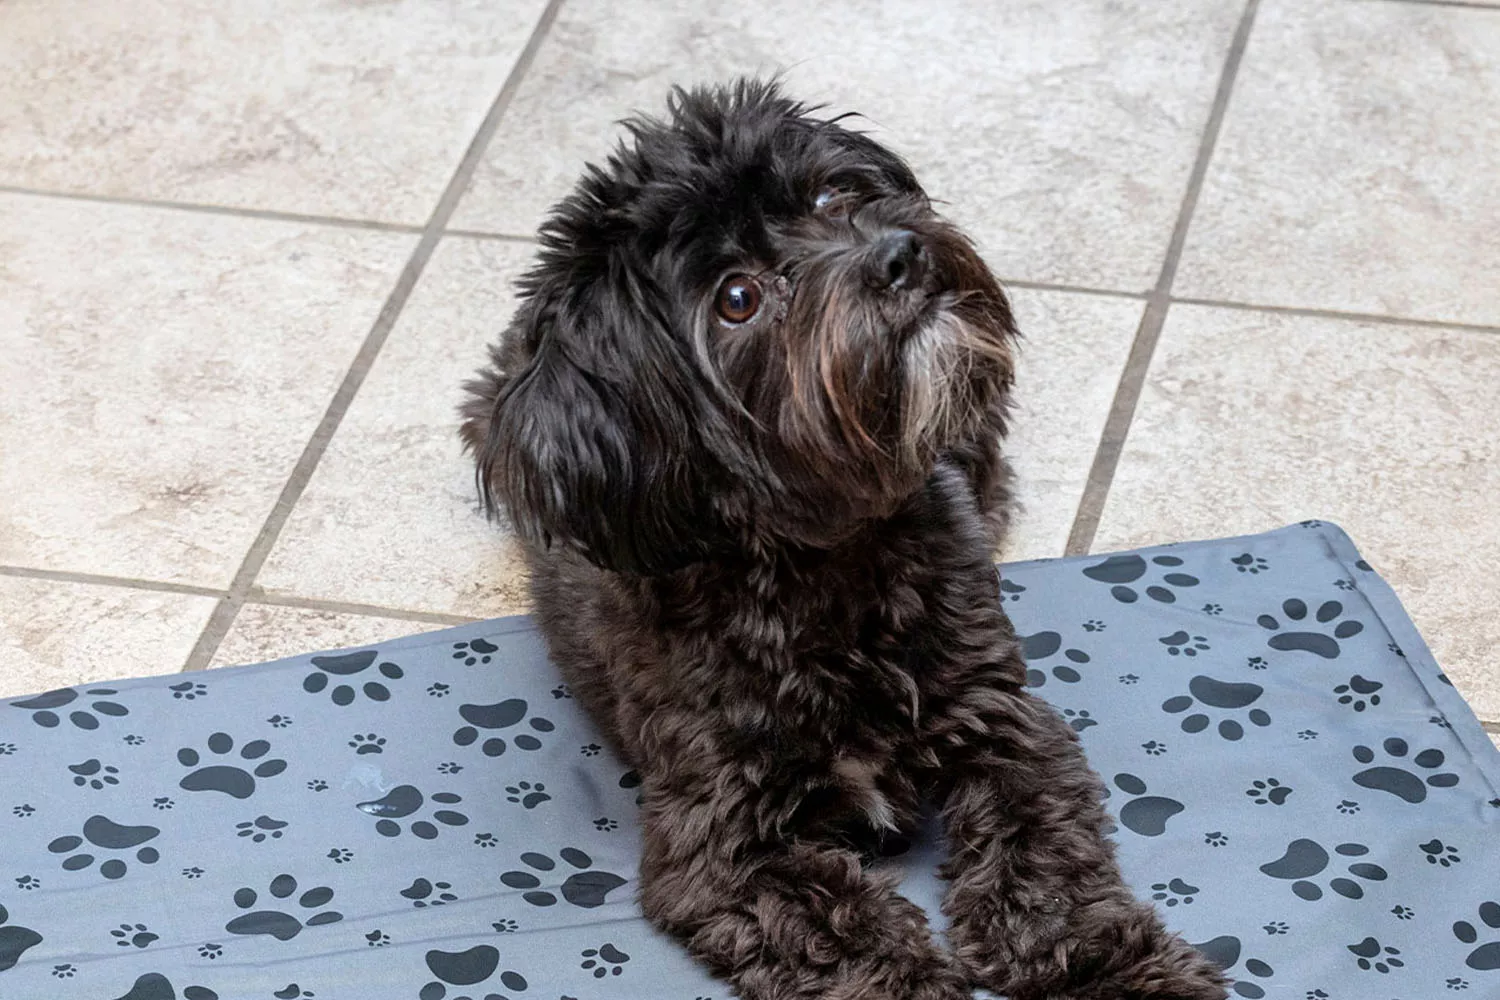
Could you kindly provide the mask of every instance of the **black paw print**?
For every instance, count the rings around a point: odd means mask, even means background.
[[[453,741],[457,746],[467,747],[478,741],[481,730],[490,731],[508,729],[521,723],[527,716],[529,708],[525,699],[508,699],[491,705],[465,704],[460,706],[459,714],[467,724],[454,732]],[[481,745],[482,752],[488,757],[498,757],[507,750],[507,742],[498,735],[484,739]],[[512,742],[519,749],[534,751],[542,748],[541,740],[536,736],[525,732],[512,736]],[[556,728],[550,720],[540,717],[531,717],[526,724],[537,733],[550,733]]]
[[[196,880],[200,878],[205,874],[205,870],[200,867],[195,866],[181,869],[182,876],[189,880]]]
[[[376,832],[387,837],[396,837],[403,831],[397,820],[411,816],[423,807],[427,799],[415,786],[403,784],[397,786],[380,799],[356,804],[358,809],[379,818],[375,826]],[[437,809],[432,814],[432,819],[446,827],[465,826],[470,820],[466,815],[451,809]],[[410,832],[419,839],[432,840],[438,836],[441,828],[425,818],[408,824]],[[442,805],[458,805],[463,797],[451,792],[439,792],[429,796],[432,802]]]
[[[33,815],[36,811],[35,807],[27,803],[23,803],[12,807],[12,814],[18,818],[25,819]]]
[[[1262,696],[1264,689],[1257,684],[1224,682],[1204,675],[1196,675],[1188,683],[1190,695],[1173,696],[1162,703],[1162,710],[1174,714],[1181,713],[1192,707],[1196,701],[1204,706],[1227,711],[1237,711],[1248,708]],[[1218,733],[1224,740],[1237,741],[1246,734],[1243,725],[1235,718],[1222,718],[1218,724]],[[1207,729],[1211,721],[1209,715],[1203,712],[1195,712],[1182,719],[1181,728],[1186,733],[1198,733]],[[1259,728],[1271,725],[1271,717],[1263,709],[1253,708],[1246,715],[1247,720]]]
[[[1134,685],[1140,680],[1139,676],[1132,673],[1127,673],[1117,677],[1118,682],[1125,685]]]
[[[1179,878],[1173,878],[1166,882],[1152,884],[1152,899],[1172,908],[1180,904],[1191,904],[1200,890],[1197,886],[1192,885]]]
[[[1341,800],[1337,805],[1337,809],[1340,813],[1348,815],[1358,813],[1361,808],[1357,801],[1349,800]]]
[[[1317,731],[1308,729],[1300,730],[1295,734],[1300,741],[1309,741],[1316,740],[1319,735]]]
[[[492,928],[498,933],[506,934],[510,933],[514,933],[519,930],[519,926],[518,922],[512,919],[503,918],[492,923]]]
[[[1398,949],[1388,946],[1382,946],[1376,938],[1367,936],[1362,941],[1345,947],[1356,956],[1356,963],[1361,970],[1373,970],[1383,974],[1404,967],[1405,962],[1398,957],[1401,953]]]
[[[1270,614],[1261,614],[1256,620],[1262,627],[1274,633],[1267,641],[1268,647],[1281,651],[1306,651],[1327,659],[1337,658],[1341,651],[1340,640],[1348,639],[1363,631],[1363,623],[1352,619],[1344,620],[1334,626],[1331,634],[1304,630],[1284,631],[1295,625],[1300,625],[1307,619],[1309,608],[1301,599],[1291,598],[1282,602],[1282,612],[1288,621],[1286,625]],[[1338,600],[1329,600],[1320,605],[1315,612],[1316,623],[1326,625],[1343,614],[1344,607]]]
[[[593,757],[597,756],[601,753],[603,748],[597,744],[592,743],[583,745],[580,748],[581,754],[586,757]]]
[[[421,909],[431,906],[439,906],[458,900],[458,896],[450,891],[452,887],[451,883],[444,881],[432,882],[425,878],[416,878],[409,887],[400,891],[400,895],[412,901],[413,907]]]
[[[493,833],[487,832],[482,832],[475,835],[474,840],[474,845],[487,849],[496,847],[499,843],[498,839]]]
[[[1185,806],[1177,800],[1161,796],[1147,795],[1148,788],[1145,782],[1137,776],[1122,771],[1114,776],[1114,786],[1132,798],[1117,810],[1117,814],[1120,824],[1135,833],[1145,836],[1159,836],[1165,832],[1167,821],[1184,810]]]
[[[1207,651],[1210,647],[1204,636],[1196,635],[1190,635],[1185,631],[1180,630],[1165,637],[1161,637],[1157,640],[1167,647],[1166,651],[1172,656],[1183,655],[1194,658],[1201,651]]]
[[[1349,706],[1356,712],[1363,712],[1368,707],[1376,707],[1382,701],[1378,693],[1384,686],[1382,682],[1365,679],[1361,675],[1353,674],[1348,682],[1336,686],[1333,690],[1338,697],[1338,704]]]
[[[277,820],[265,815],[260,815],[253,820],[236,823],[237,836],[241,838],[248,838],[254,843],[261,843],[269,839],[281,839],[283,831],[289,824],[285,821]]]
[[[322,779],[313,779],[308,781],[306,786],[310,791],[317,792],[326,791],[329,787],[328,783]]]
[[[1001,578],[1000,582],[1001,602],[1018,602],[1028,588],[1008,578]]]
[[[427,689],[427,694],[432,697],[440,698],[445,697],[452,691],[449,684],[437,682],[430,685]]]
[[[89,787],[96,790],[101,790],[107,786],[118,786],[119,769],[113,766],[103,764],[96,758],[91,758],[79,764],[68,765],[68,770],[74,774],[73,785],[80,787]]]
[[[1272,936],[1285,935],[1289,932],[1289,925],[1282,921],[1273,921],[1263,925],[1263,929],[1267,934]]]
[[[234,892],[233,900],[238,909],[250,911],[230,920],[224,927],[227,932],[240,935],[266,935],[283,942],[293,939],[306,927],[319,926],[341,921],[344,917],[339,912],[328,910],[302,917],[280,910],[252,910],[259,900],[259,894],[253,888],[243,887]],[[276,901],[288,901],[281,905],[289,907],[294,905],[302,910],[320,910],[332,900],[335,891],[325,886],[305,890],[292,901],[298,889],[298,881],[290,874],[280,874],[271,881],[268,888],[269,895]]]
[[[336,864],[344,864],[353,860],[354,855],[351,849],[344,848],[331,848],[325,856]]]
[[[1251,788],[1247,789],[1245,794],[1250,797],[1255,804],[1271,804],[1279,806],[1284,804],[1293,792],[1292,788],[1285,786],[1276,778],[1272,777],[1266,779],[1253,781]]]
[[[174,808],[175,804],[174,800],[166,796],[153,797],[152,804],[153,808],[159,811],[168,811]]]
[[[544,784],[539,782],[534,784],[526,781],[521,781],[511,786],[506,786],[507,801],[518,804],[529,810],[551,799],[550,795],[546,793]]]
[[[622,974],[624,964],[629,961],[630,956],[617,948],[611,943],[606,943],[597,948],[584,949],[581,953],[583,961],[579,966],[585,970],[592,970],[593,977],[601,979],[609,975],[618,976]]]
[[[1251,656],[1247,658],[1247,666],[1253,670],[1263,670],[1267,668],[1268,663],[1264,657],[1258,656]]]
[[[1468,988],[1469,983],[1461,977],[1452,977],[1445,980],[1445,986],[1451,990],[1464,990]]]
[[[1031,687],[1040,687],[1046,683],[1048,668],[1047,661],[1061,653],[1062,660],[1050,667],[1050,673],[1060,681],[1067,683],[1076,683],[1083,678],[1077,667],[1089,663],[1091,658],[1085,651],[1074,648],[1063,648],[1062,635],[1055,631],[1043,631],[1021,638],[1023,653],[1028,665],[1027,674],[1027,684]]]
[[[94,854],[86,852],[73,853],[86,844],[105,851],[127,851],[136,847],[135,859],[142,864],[155,864],[159,859],[159,853],[154,847],[142,846],[159,835],[161,830],[152,826],[126,826],[112,821],[101,815],[93,815],[85,821],[82,828],[82,836],[73,835],[56,838],[47,845],[50,853],[70,855],[62,860],[62,869],[70,871],[84,870],[93,865],[96,859]],[[102,862],[99,867],[100,874],[111,880],[122,878],[127,872],[127,862],[118,858],[111,858]]]
[[[594,861],[586,854],[576,848],[566,847],[558,852],[563,861],[578,870],[563,881],[559,891],[563,900],[574,906],[591,909],[602,905],[610,892],[626,884],[626,880],[611,872],[590,869]],[[556,905],[558,898],[554,892],[541,888],[542,881],[532,872],[514,870],[502,873],[501,882],[512,889],[526,890],[521,897],[529,904],[541,907]],[[549,873],[556,869],[558,863],[547,855],[534,852],[520,854],[520,860],[535,872]]]
[[[363,672],[374,664],[379,655],[377,649],[349,653],[313,656],[309,662],[318,670],[304,678],[302,686],[306,692],[316,694],[328,689],[331,677],[350,677]],[[387,685],[378,680],[368,680],[359,688],[370,701],[383,702],[390,700],[391,693]],[[356,692],[352,683],[338,683],[330,690],[330,698],[336,706],[348,706],[355,700]],[[400,680],[404,675],[403,669],[394,662],[382,661],[376,671],[387,680]]]
[[[1151,740],[1141,744],[1142,749],[1150,756],[1159,756],[1165,754],[1168,749],[1167,745],[1155,740]]]
[[[146,742],[145,738],[134,734],[128,734],[121,738],[128,746],[141,746]]]
[[[1229,841],[1228,837],[1220,831],[1211,831],[1204,834],[1204,841],[1208,846],[1219,847],[1226,846]]]
[[[458,642],[453,645],[452,659],[462,661],[465,665],[488,664],[492,662],[492,655],[498,651],[498,646],[482,638]]]
[[[238,799],[246,799],[255,793],[257,779],[265,779],[281,774],[288,767],[285,760],[266,757],[271,748],[266,740],[253,740],[240,747],[237,762],[232,755],[236,741],[226,733],[214,732],[206,740],[207,750],[218,761],[199,766],[204,759],[197,750],[190,748],[179,749],[176,756],[182,766],[193,769],[180,780],[179,787],[189,791],[218,791]]]
[[[9,913],[4,906],[0,904],[0,973],[15,966],[20,960],[24,952],[44,941],[42,935],[26,927],[8,923]]]
[[[1392,907],[1390,912],[1399,920],[1407,921],[1413,919],[1415,915],[1415,911],[1411,908],[1404,905],[1397,905]]]
[[[1446,868],[1461,862],[1461,858],[1456,847],[1446,844],[1438,838],[1419,845],[1429,864],[1439,865]]]
[[[90,731],[100,728],[99,716],[122,717],[128,714],[128,710],[119,703],[105,699],[118,693],[114,688],[97,688],[87,689],[82,696],[74,688],[63,688],[44,693],[27,699],[10,702],[11,707],[31,712],[33,721],[44,728],[56,728],[60,723],[60,718],[54,710],[71,705],[82,697],[87,700],[87,708],[80,707],[68,714],[69,721],[77,728]]]
[[[76,967],[69,963],[64,963],[52,966],[51,975],[60,979],[69,979],[74,977],[76,973]]]
[[[110,935],[115,938],[117,946],[144,949],[160,937],[150,932],[145,924],[135,924],[122,924],[110,931]]]
[[[1140,595],[1136,589],[1128,585],[1141,579],[1152,568],[1163,572],[1161,583],[1167,586],[1153,585],[1145,587],[1145,595],[1161,603],[1174,603],[1178,597],[1174,589],[1198,586],[1199,578],[1176,570],[1183,565],[1183,560],[1175,556],[1163,555],[1152,557],[1149,563],[1140,555],[1116,555],[1083,570],[1084,575],[1090,579],[1111,585],[1111,595],[1121,603],[1135,603]]]
[[[206,685],[193,681],[186,681],[168,686],[174,699],[191,701],[206,696],[208,689]]]
[[[1392,736],[1382,741],[1382,749],[1391,763],[1366,768],[1352,776],[1352,780],[1362,787],[1385,792],[1412,804],[1422,803],[1428,795],[1428,786],[1435,788],[1451,788],[1459,783],[1459,775],[1449,772],[1436,772],[1445,763],[1445,756],[1441,750],[1431,748],[1420,751],[1408,759],[1409,747],[1405,740]],[[1376,752],[1367,746],[1359,745],[1353,748],[1352,754],[1360,764],[1372,764],[1376,758]],[[1420,769],[1417,773],[1407,769],[1408,764]],[[1425,779],[1420,775],[1426,773]]]
[[[0,757],[4,757],[13,755],[17,752],[18,748],[16,744],[9,742],[0,741]]]
[[[1222,606],[1216,603],[1207,603],[1201,608],[1202,612],[1208,615],[1213,616],[1221,615],[1223,610]]]
[[[1236,994],[1249,1000],[1263,1000],[1267,995],[1266,990],[1257,983],[1237,975],[1229,975],[1240,961],[1242,945],[1237,937],[1226,935],[1193,946],[1221,969],[1229,980],[1229,988]],[[1274,971],[1268,963],[1255,958],[1247,958],[1243,964],[1244,971],[1259,980],[1266,980],[1274,977]]]
[[[378,929],[365,933],[364,937],[369,947],[383,947],[391,943],[391,938],[385,933]]]
[[[1062,714],[1065,720],[1074,731],[1080,733],[1089,728],[1098,725],[1097,721],[1091,717],[1091,713],[1087,710],[1062,709]]]
[[[617,821],[609,818],[602,817],[596,818],[593,822],[595,829],[601,832],[612,832],[619,829],[619,825]]]
[[[420,1000],[444,1000],[448,998],[447,985],[474,986],[487,983],[499,968],[500,955],[498,950],[488,945],[479,945],[462,952],[447,952],[435,949],[427,951],[425,958],[428,969],[438,980],[425,985],[419,993]],[[498,975],[500,987],[513,992],[525,992],[529,986],[527,980],[517,972],[505,970]],[[502,994],[487,989],[484,999],[507,1000]],[[460,996],[451,1000],[467,1000]]]
[[[1353,591],[1356,587],[1355,583],[1352,579],[1344,578],[1333,580],[1333,586],[1344,591]]]
[[[552,696],[556,699],[571,699],[573,696],[568,685],[561,684],[554,687],[551,691]]]
[[[294,982],[281,989],[274,991],[271,995],[278,1000],[311,1000],[315,995],[313,991],[304,989]]]
[[[292,717],[277,713],[267,718],[266,722],[274,728],[279,729],[289,728],[293,723]]]
[[[42,884],[40,880],[29,874],[15,877],[17,888],[23,891],[31,891],[40,888]]]
[[[383,753],[387,740],[374,733],[356,734],[349,740],[347,745],[355,751],[357,755],[363,755]]]
[[[1099,620],[1092,619],[1082,623],[1081,627],[1088,632],[1098,632],[1107,629],[1107,624]]]
[[[463,766],[456,762],[443,762],[438,765],[437,770],[440,774],[450,775],[459,773],[463,770]]]
[[[1250,553],[1244,553],[1236,557],[1232,557],[1230,561],[1236,568],[1238,572],[1256,575],[1267,570],[1269,566],[1268,562],[1263,558],[1255,556]]]
[[[1483,901],[1477,908],[1479,923],[1493,931],[1495,939],[1478,945],[1466,956],[1465,965],[1477,971],[1500,971],[1500,903],[1493,901]],[[1475,945],[1481,932],[1472,922],[1461,920],[1453,924],[1452,931],[1455,937],[1465,945]]]
[[[1327,869],[1331,861],[1329,853],[1319,843],[1302,837],[1291,842],[1281,858],[1260,866],[1259,870],[1272,878],[1292,881],[1292,892],[1303,900],[1315,901],[1323,898],[1323,889],[1309,880],[1320,875]],[[1385,881],[1389,874],[1381,866],[1364,862],[1354,862],[1347,865],[1347,871],[1359,879],[1370,881]],[[1358,899],[1363,898],[1364,890],[1360,883],[1348,878],[1336,877],[1327,883],[1332,891],[1345,898]],[[1369,847],[1356,843],[1342,843],[1333,849],[1342,858],[1363,857],[1369,853]]]

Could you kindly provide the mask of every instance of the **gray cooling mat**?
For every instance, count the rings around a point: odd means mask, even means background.
[[[254,666],[64,689],[0,705],[0,996],[4,1000],[238,1000],[311,997],[320,1000],[725,1000],[732,994],[641,920],[634,898],[638,844],[635,777],[606,750],[554,672],[530,620],[513,617],[348,651],[307,655]],[[1134,889],[1227,969],[1239,997],[1344,1000],[1500,995],[1500,757],[1431,656],[1394,596],[1336,527],[1312,521],[1263,535],[1003,568],[1004,605],[1026,637],[1033,686],[1069,719],[1110,788],[1123,867]],[[891,862],[906,869],[905,892],[935,914],[942,887],[932,874],[939,846],[930,840]]]

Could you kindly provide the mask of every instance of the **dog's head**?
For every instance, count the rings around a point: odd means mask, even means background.
[[[592,167],[541,228],[539,261],[521,283],[522,304],[485,374],[469,385],[463,436],[477,458],[479,487],[491,512],[503,504],[520,536],[535,543],[571,545],[604,569],[657,574],[734,549],[779,544],[825,545],[847,535],[863,519],[888,515],[926,479],[939,455],[994,424],[1011,379],[1012,316],[1005,296],[965,236],[939,217],[903,160],[868,138],[780,95],[775,85],[744,80],[728,88],[673,92],[665,118],[627,121],[629,137],[601,167]]]

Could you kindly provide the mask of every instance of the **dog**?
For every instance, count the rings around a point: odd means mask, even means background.
[[[784,96],[779,83],[744,79],[722,87],[673,90],[664,118],[636,117],[604,165],[591,167],[540,228],[538,260],[519,284],[519,309],[464,398],[462,432],[488,512],[506,514],[525,551],[538,622],[576,697],[642,779],[641,903],[647,916],[748,1000],[956,1000],[981,985],[1016,1000],[1214,1000],[1225,996],[1223,976],[1123,885],[1106,830],[1102,783],[1088,767],[1073,729],[1025,688],[1024,657],[1001,605],[993,557],[1009,519],[1012,480],[1002,454],[1017,334],[1009,301],[967,237],[939,216],[906,163],[869,137]],[[917,820],[925,800],[940,810],[950,852],[942,869],[951,948],[939,947],[919,910],[865,863]]]

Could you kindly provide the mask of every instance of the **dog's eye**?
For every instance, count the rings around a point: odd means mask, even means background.
[[[715,308],[720,318],[729,323],[740,324],[747,322],[757,314],[761,306],[762,294],[761,288],[755,279],[746,275],[734,275],[724,280],[717,293]]]
[[[815,209],[826,214],[840,215],[846,212],[845,191],[835,186],[826,186],[818,191],[814,199],[814,205]]]

